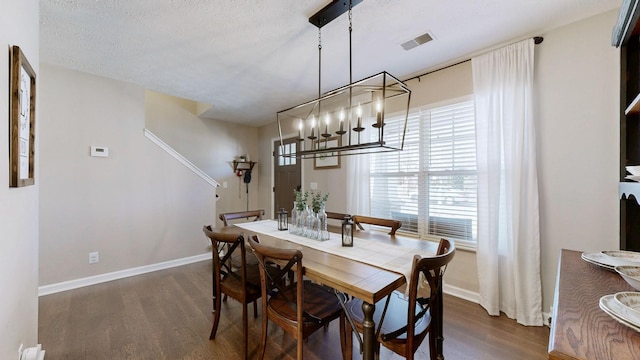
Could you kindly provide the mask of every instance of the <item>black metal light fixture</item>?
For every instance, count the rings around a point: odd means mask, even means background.
[[[247,212],[249,209],[249,184],[251,181],[252,170],[257,163],[253,161],[248,161],[246,156],[242,155],[237,159],[232,161],[233,169],[234,173],[244,182],[246,191]]]
[[[351,8],[363,0],[335,0],[310,18],[310,22],[318,27],[319,41],[318,98],[277,113],[277,119],[280,142],[283,147],[283,126],[286,131],[296,132],[300,145],[295,156],[301,158],[314,158],[317,154],[326,157],[403,150],[411,92],[403,82],[385,71],[356,82],[352,81],[352,53],[351,49],[352,17]],[[321,28],[347,11],[349,12],[349,84],[321,95]],[[405,120],[385,123],[385,116],[391,114],[401,117]]]
[[[287,211],[283,208],[282,207],[278,213],[278,230],[283,231],[288,230],[288,215]]]
[[[353,245],[353,226],[354,224],[352,220],[351,216],[345,216],[345,217],[342,222],[342,246],[345,247],[352,247]]]
[[[233,160],[233,166],[234,172],[241,171],[251,171],[257,162],[251,161]]]

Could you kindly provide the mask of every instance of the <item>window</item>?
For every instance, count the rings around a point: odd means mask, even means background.
[[[452,238],[474,246],[476,240],[477,226],[477,178],[474,105],[473,100],[465,100],[444,106],[411,110],[409,115],[403,151],[372,154],[370,169],[370,200],[372,216],[397,219],[402,221],[403,225],[400,231],[417,235],[421,237],[438,239],[441,237]],[[387,123],[404,121],[402,116],[386,118]]]
[[[283,166],[296,165],[296,142],[289,142],[291,143],[286,143],[281,146],[276,146],[278,154],[278,166]]]

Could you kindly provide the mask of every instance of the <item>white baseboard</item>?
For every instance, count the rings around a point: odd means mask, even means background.
[[[551,326],[550,321],[552,314],[551,316],[551,312],[543,312],[543,324],[549,327]]]
[[[475,303],[479,304],[479,295],[478,293],[463,289],[455,286],[445,284],[443,286],[443,292],[447,294]]]
[[[38,296],[42,296],[92,285],[142,274],[197,262],[207,260],[212,258],[212,254],[209,252],[204,254],[153,264],[93,276],[38,287]],[[475,303],[479,303],[479,294],[455,286],[444,284],[443,289],[444,293]],[[545,321],[549,318],[545,314]]]
[[[38,296],[42,296],[92,285],[142,274],[192,263],[206,260],[212,258],[211,251],[204,254],[152,264],[134,268],[117,271],[78,279],[38,287]]]
[[[469,291],[461,288],[445,284],[443,286],[443,292],[447,294],[475,303],[479,304],[479,294],[474,292]],[[543,320],[543,325],[550,327],[550,323],[551,312],[542,312]]]

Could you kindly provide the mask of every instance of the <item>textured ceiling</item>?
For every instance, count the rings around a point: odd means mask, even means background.
[[[42,62],[141,85],[147,89],[212,105],[202,116],[225,121],[259,125],[275,121],[275,112],[315,98],[318,92],[318,29],[307,21],[309,17],[331,1],[324,0],[41,0],[40,58]],[[622,0],[365,0],[353,8],[353,81],[385,70],[402,79],[491,47],[528,36],[543,34],[547,30],[618,7]],[[322,28],[322,92],[348,84],[348,18],[345,14]],[[436,40],[408,51],[399,45],[428,31]]]

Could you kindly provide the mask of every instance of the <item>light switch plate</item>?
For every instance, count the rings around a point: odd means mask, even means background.
[[[108,157],[109,155],[109,149],[108,147],[96,146],[91,146],[91,151],[90,153],[92,157]]]
[[[318,183],[316,182],[311,182],[310,185],[310,189],[313,190],[317,190],[318,188]]]

